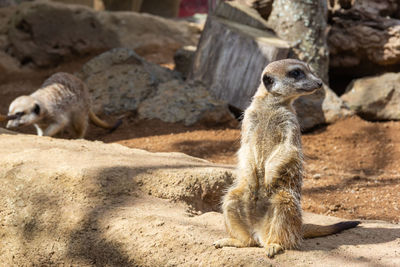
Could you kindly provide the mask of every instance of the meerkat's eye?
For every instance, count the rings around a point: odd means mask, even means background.
[[[37,104],[36,103],[33,109],[33,112],[38,115],[40,114],[40,106]]]
[[[25,115],[25,112],[17,112],[15,115],[19,117],[23,117],[21,116]]]
[[[305,75],[305,73],[300,69],[296,69],[292,70],[287,73],[288,77],[292,78],[297,79],[303,78]]]
[[[263,83],[266,88],[268,88],[274,83],[274,79],[271,77],[267,75],[264,75],[262,81],[263,79]]]

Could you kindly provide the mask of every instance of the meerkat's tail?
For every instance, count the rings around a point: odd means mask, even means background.
[[[304,224],[303,227],[303,237],[305,238],[309,238],[320,237],[329,235],[341,232],[341,231],[356,227],[356,226],[360,224],[360,221],[346,221],[344,222],[340,222],[335,224],[323,226],[319,225],[309,224]]]
[[[118,128],[122,123],[122,119],[119,119],[116,123],[112,124],[110,124],[102,120],[91,110],[89,112],[89,117],[92,122],[97,126],[105,129],[109,129],[111,133],[112,132]]]

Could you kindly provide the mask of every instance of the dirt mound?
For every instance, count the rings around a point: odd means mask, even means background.
[[[368,122],[356,117],[352,117],[303,135],[303,145],[306,158],[306,175],[303,188],[303,207],[307,211],[347,218],[378,219],[398,223],[400,218],[400,166],[399,162],[400,154],[400,122]],[[156,120],[140,121],[129,117],[118,130],[111,134],[105,134],[104,130],[91,127],[88,138],[108,142],[117,142],[128,147],[144,149],[155,152],[163,152],[178,151],[197,157],[206,159],[216,163],[236,164],[236,153],[240,144],[240,129],[221,126],[212,128],[199,125],[188,127],[178,124],[164,123]]]
[[[397,246],[400,234],[400,226],[379,222],[363,222],[362,226],[334,236],[306,241],[301,251],[289,251],[273,260],[267,258],[262,248],[237,249],[233,248],[215,249],[212,242],[226,235],[221,214],[213,212],[204,213],[200,211],[214,208],[208,203],[216,203],[224,187],[232,181],[232,167],[219,165],[178,153],[152,153],[140,150],[127,148],[117,144],[108,145],[103,143],[78,140],[73,141],[26,135],[11,135],[1,134],[0,143],[3,152],[0,156],[0,260],[6,265],[52,265],[69,264],[76,265],[159,266],[196,265],[219,266],[227,264],[234,266],[263,266],[276,263],[283,266],[292,265],[317,264],[323,260],[327,266],[337,266],[338,262],[344,264],[372,264],[393,265],[400,264]],[[333,222],[339,219],[313,215],[308,215],[308,221],[321,224]],[[187,203],[192,203],[201,215],[195,216]],[[169,198],[172,202],[154,196]]]

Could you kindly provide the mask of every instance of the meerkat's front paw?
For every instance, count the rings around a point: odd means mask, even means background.
[[[278,244],[269,244],[265,246],[266,252],[267,250],[267,255],[269,258],[273,258],[276,255],[281,252],[283,252],[283,247]]]
[[[244,243],[239,240],[231,238],[223,238],[225,239],[221,239],[214,242],[213,245],[216,247],[214,248],[231,247],[244,247]]]

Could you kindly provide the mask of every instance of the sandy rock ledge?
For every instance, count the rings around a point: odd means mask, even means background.
[[[377,221],[366,221],[359,227],[334,236],[305,241],[300,251],[289,251],[270,261],[262,248],[232,248],[214,249],[212,242],[225,236],[222,214],[212,211],[218,209],[218,203],[225,187],[232,182],[233,170],[231,166],[217,165],[179,153],[152,153],[141,150],[131,149],[115,144],[106,144],[81,140],[65,140],[25,135],[0,134],[0,144],[2,151],[0,158],[0,261],[6,266],[48,265],[101,266],[271,266],[317,266],[323,262],[325,266],[398,266],[400,262],[400,226]],[[337,218],[307,214],[307,221],[322,224],[336,222]]]

